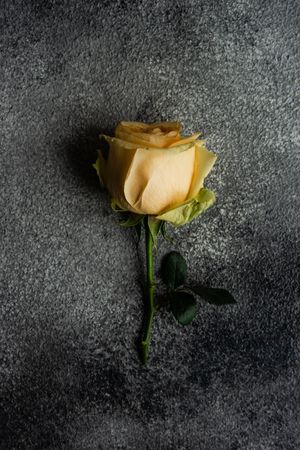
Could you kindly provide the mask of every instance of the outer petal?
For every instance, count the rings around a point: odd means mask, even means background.
[[[112,198],[117,200],[120,205],[126,209],[132,210],[135,212],[128,204],[124,196],[124,186],[128,171],[137,150],[136,146],[118,139],[103,135],[101,137],[105,139],[109,144],[109,148],[108,159],[103,166],[101,164],[101,178],[105,186],[108,190]]]
[[[196,196],[192,200],[185,202],[181,205],[166,212],[162,214],[157,216],[156,219],[170,222],[176,227],[183,225],[189,222],[195,218],[211,206],[215,201],[215,193],[203,187]]]
[[[194,143],[168,149],[151,149],[139,148],[136,152],[130,168],[128,174],[124,187],[125,200],[137,211],[144,214],[156,215],[169,208],[171,208],[185,201],[189,192],[193,176],[195,159],[195,148]]]
[[[203,186],[204,180],[211,170],[217,158],[217,157],[214,153],[209,151],[205,146],[205,142],[199,140],[195,142],[196,149],[195,158],[195,162],[194,173],[190,189],[188,196],[189,199],[195,197]]]

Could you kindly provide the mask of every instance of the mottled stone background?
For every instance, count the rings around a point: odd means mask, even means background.
[[[207,450],[269,449],[300,449],[299,330],[299,231],[300,155],[299,150],[300,52],[299,48],[300,6],[298,0],[174,0],[138,1],[0,0],[1,89],[0,104],[1,126],[1,260],[1,380],[1,450],[17,449],[44,450],[176,449]],[[90,165],[94,159],[98,132],[111,132],[120,119],[149,121],[181,120],[187,132],[201,130],[220,159],[206,185],[217,192],[218,203],[200,219],[174,232],[174,244],[161,243],[156,254],[156,268],[166,250],[179,249],[189,261],[189,280],[230,289],[238,300],[238,305],[219,308],[199,303],[197,318],[190,327],[180,327],[166,311],[155,322],[152,351],[147,369],[140,366],[135,348],[142,318],[143,247],[138,247],[133,232],[119,228]]]

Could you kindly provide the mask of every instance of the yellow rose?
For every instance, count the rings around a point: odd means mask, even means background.
[[[214,202],[215,196],[213,192],[203,188],[204,180],[210,171],[216,159],[214,153],[208,151],[203,140],[198,140],[200,132],[187,137],[180,136],[181,124],[176,122],[164,122],[152,124],[146,124],[138,122],[122,122],[117,125],[114,137],[101,135],[109,145],[108,157],[104,158],[103,154],[99,150],[99,156],[95,166],[100,179],[109,192],[113,200],[120,208],[136,214],[154,216],[158,219],[168,221],[177,226],[187,223],[206,209]]]

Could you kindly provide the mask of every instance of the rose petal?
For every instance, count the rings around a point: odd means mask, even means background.
[[[124,208],[132,210],[126,201],[124,194],[124,185],[126,178],[129,169],[137,149],[136,146],[118,139],[103,135],[101,137],[105,139],[109,144],[109,148],[108,159],[102,169],[101,167],[101,177],[105,186],[108,190],[112,198],[117,199]]]
[[[180,139],[180,133],[181,125],[177,122],[165,122],[150,124],[145,124],[138,122],[120,122],[117,127],[115,133],[116,137],[120,138],[128,142],[134,143],[143,147],[147,147],[164,148],[179,141]]]
[[[121,121],[118,125],[116,129],[116,134],[118,131],[137,132],[151,132],[152,129],[159,128],[165,132],[171,131],[175,131],[180,132],[181,128],[182,128],[180,123],[178,122],[159,122],[151,124],[147,124],[140,122],[131,122]]]
[[[123,131],[118,131],[117,137],[124,140],[128,142],[134,143],[138,146],[142,147],[165,148],[174,143],[177,144],[180,138],[179,135],[175,136],[161,135],[156,134],[140,133],[134,132],[136,133],[130,133]]]
[[[214,153],[209,151],[205,146],[205,142],[200,140],[195,142],[196,151],[195,154],[195,164],[193,177],[188,197],[190,199],[196,196],[200,190],[203,186],[204,180],[211,170],[217,158],[217,157]]]
[[[191,183],[193,177],[195,160],[195,147],[192,143],[170,149],[151,149],[151,150],[140,148],[136,151],[125,182],[124,191],[126,201],[137,211],[144,214],[158,214],[166,209],[181,203],[185,200],[190,189]]]
[[[187,144],[191,142],[196,141],[196,139],[202,134],[200,133],[196,133],[188,137],[181,137],[179,141],[168,146],[168,148],[171,148],[178,145],[182,145]]]

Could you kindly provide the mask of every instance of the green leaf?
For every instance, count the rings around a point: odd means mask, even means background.
[[[181,205],[162,214],[156,217],[157,219],[166,221],[172,223],[176,227],[183,225],[191,221],[202,213],[211,206],[212,206],[215,201],[215,193],[205,188],[202,188],[199,192],[196,197],[191,200],[186,202]]]
[[[143,220],[144,216],[139,214],[129,213],[127,220],[120,222],[120,224],[121,226],[126,228],[129,227],[134,227],[138,224]]]
[[[156,245],[157,237],[158,236],[161,229],[162,223],[162,221],[158,220],[155,218],[151,216],[148,216],[148,219],[147,224],[149,228],[152,238],[154,245]]]
[[[193,319],[196,313],[196,301],[194,297],[190,294],[186,292],[180,291],[172,292],[171,297],[171,310],[173,314],[177,320],[180,324],[185,325],[189,324]]]
[[[169,286],[171,289],[175,289],[183,284],[185,280],[187,271],[187,265],[185,260],[182,255],[178,252],[172,251],[165,256],[162,262],[161,271],[162,278],[165,284]]]
[[[196,286],[198,287],[189,287],[189,289],[202,298],[202,299],[211,304],[220,306],[222,305],[231,304],[235,304],[236,302],[232,295],[226,290],[225,289],[215,288],[209,288],[201,286]]]

